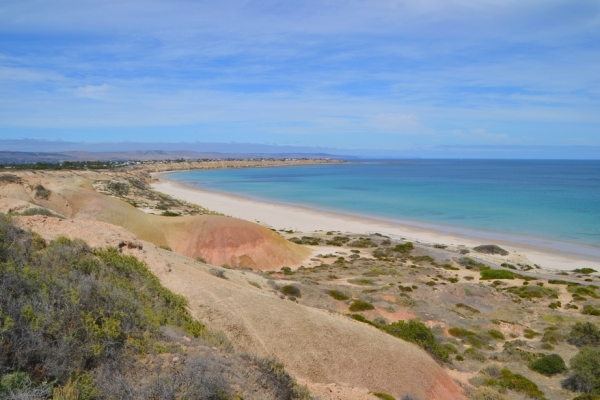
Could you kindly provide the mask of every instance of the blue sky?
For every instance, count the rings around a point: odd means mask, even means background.
[[[3,0],[0,4],[0,139],[24,138],[73,141],[194,142],[246,142],[362,149],[407,149],[431,146],[600,146],[600,1],[525,0],[319,1],[125,1],[45,1]]]

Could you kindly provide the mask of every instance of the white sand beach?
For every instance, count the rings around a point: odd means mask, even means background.
[[[255,200],[240,196],[205,190],[185,185],[179,182],[166,179],[163,174],[155,174],[161,181],[152,185],[155,190],[226,215],[264,224],[276,229],[291,229],[302,232],[327,231],[335,231],[357,233],[375,232],[397,235],[413,240],[450,245],[462,245],[472,247],[484,244],[495,243],[512,252],[520,253],[533,263],[549,269],[570,270],[578,268],[593,268],[600,271],[600,250],[588,247],[536,238],[513,236],[446,226],[437,226],[408,221],[389,221],[315,209],[302,206]]]

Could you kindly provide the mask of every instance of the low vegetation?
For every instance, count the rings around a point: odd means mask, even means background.
[[[584,346],[570,361],[570,376],[562,382],[563,387],[574,391],[597,395],[600,395],[600,347],[596,347]]]
[[[500,255],[505,256],[509,254],[509,252],[502,248],[496,245],[492,244],[493,245],[483,245],[475,247],[474,250],[480,253],[487,254],[496,255]]]
[[[288,296],[301,297],[301,291],[297,286],[293,285],[285,285],[281,287],[280,292],[285,295]]]
[[[550,354],[538,359],[533,361],[529,364],[529,368],[536,372],[546,376],[552,376],[561,373],[565,372],[567,368],[563,359],[557,354]]]
[[[480,271],[480,279],[483,280],[507,279],[511,279],[511,280],[515,278],[514,274],[512,272],[504,270],[498,270],[486,269]]]
[[[16,228],[6,216],[0,215],[0,398],[31,399],[50,398],[67,400],[176,398],[181,399],[201,398],[219,399],[232,398],[237,394],[232,386],[253,388],[287,399],[308,399],[306,391],[296,385],[280,364],[275,361],[231,355],[255,375],[239,378],[240,374],[228,372],[228,367],[219,352],[187,357],[186,362],[163,367],[148,368],[138,361],[151,356],[160,364],[160,354],[173,352],[181,358],[182,350],[166,333],[165,329],[178,330],[177,338],[186,335],[209,348],[216,346],[226,352],[232,352],[231,346],[222,335],[211,332],[189,314],[186,300],[165,288],[143,263],[112,248],[93,250],[82,241],[62,237],[49,243],[32,233]]]
[[[349,299],[349,296],[342,292],[337,290],[329,290],[327,293],[333,298],[337,300],[343,301]]]
[[[375,308],[374,307],[371,303],[358,299],[352,302],[349,307],[349,310],[353,312],[373,310]]]
[[[428,352],[434,359],[441,361],[447,361],[449,358],[449,353],[447,349],[440,345],[432,331],[423,323],[413,319],[407,322],[399,321],[381,327],[382,330],[392,335],[407,341],[417,344]]]

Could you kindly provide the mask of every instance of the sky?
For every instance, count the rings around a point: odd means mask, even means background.
[[[384,0],[223,1],[3,0],[0,4],[0,140],[17,139],[81,142],[232,142],[408,152],[412,149],[462,147],[534,148],[538,146],[561,148],[600,147],[600,1],[567,0]]]

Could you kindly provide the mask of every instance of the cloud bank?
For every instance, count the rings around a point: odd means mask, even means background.
[[[184,1],[4,1],[0,5],[0,138],[29,138],[99,141],[107,140],[158,141],[236,141],[366,149],[453,145],[600,146],[600,79],[596,70],[600,62],[600,3],[593,1],[534,0],[526,2],[509,0],[465,1],[458,0],[392,1]]]

